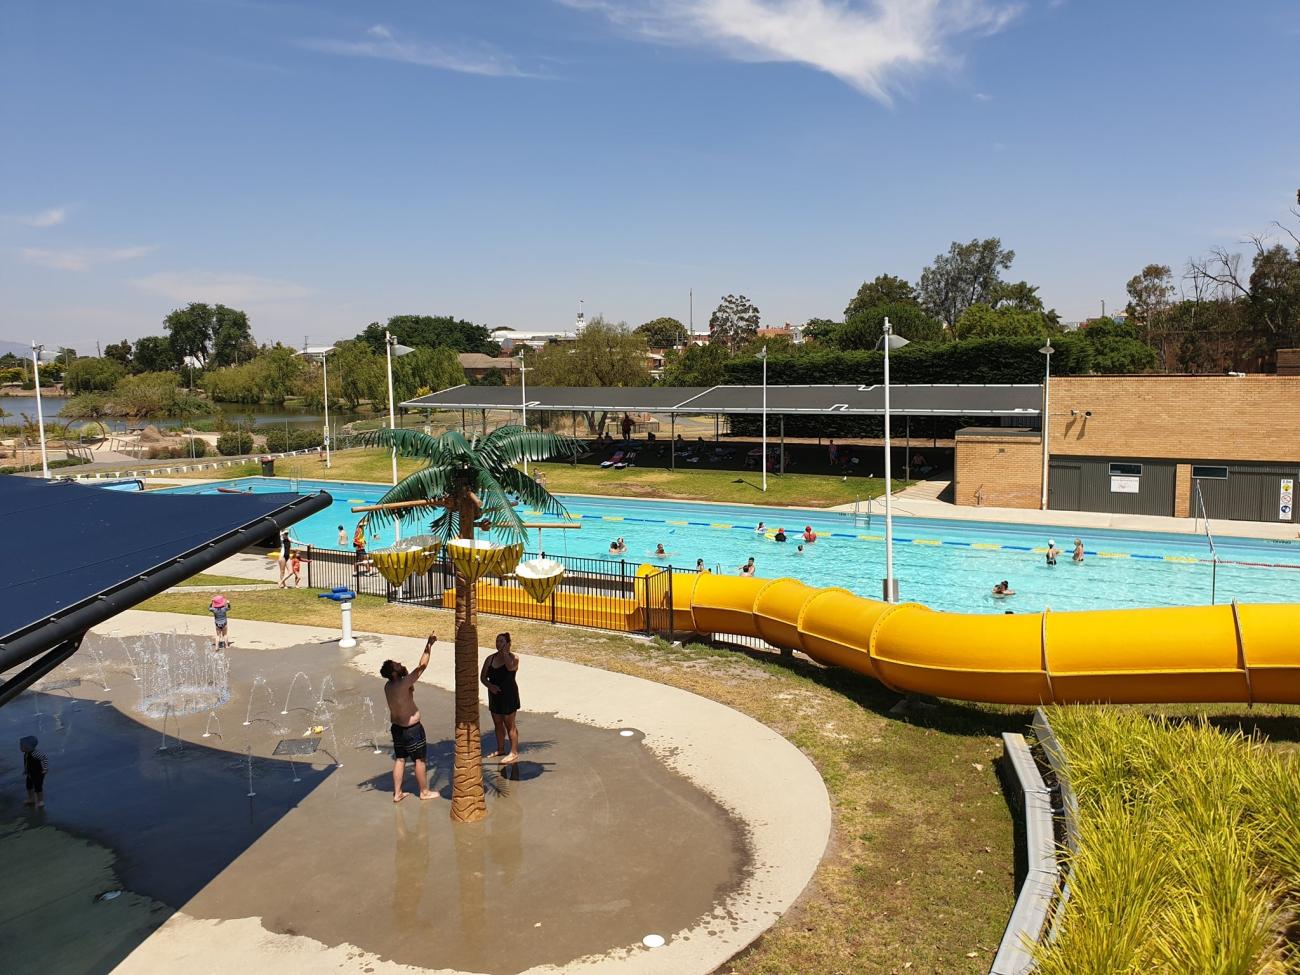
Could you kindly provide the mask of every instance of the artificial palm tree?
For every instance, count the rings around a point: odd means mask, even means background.
[[[401,480],[382,497],[380,504],[425,502],[440,509],[428,529],[445,543],[454,538],[473,540],[476,527],[488,529],[506,544],[525,541],[526,527],[511,501],[511,493],[529,508],[558,516],[566,514],[563,505],[540,484],[515,466],[525,459],[536,460],[577,454],[581,442],[565,436],[530,431],[520,426],[504,426],[484,436],[467,437],[453,430],[436,437],[412,430],[384,429],[361,436],[360,444],[395,449],[398,455],[423,461],[424,467]],[[455,728],[451,815],[453,821],[472,822],[486,817],[481,757],[478,678],[479,666],[475,584],[457,568],[455,576]],[[403,509],[377,509],[369,516],[373,524],[393,519],[405,524],[427,518],[429,508],[416,506]]]

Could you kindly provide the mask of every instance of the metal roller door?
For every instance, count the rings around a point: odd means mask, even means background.
[[[1204,462],[1192,465],[1192,515],[1201,513],[1196,498],[1198,489],[1207,516],[1212,519],[1222,519],[1275,522],[1295,522],[1295,489],[1300,478],[1300,464],[1257,464]],[[1289,484],[1290,494],[1284,490]]]
[[[1173,461],[1127,458],[1062,457],[1051,459],[1049,470],[1049,506],[1061,510],[1076,510],[1123,514],[1144,514],[1169,516],[1173,515],[1176,465]],[[1059,474],[1062,486],[1059,492],[1055,486]]]

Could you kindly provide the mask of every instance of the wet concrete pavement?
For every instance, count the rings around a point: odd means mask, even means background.
[[[751,865],[742,822],[642,746],[641,737],[531,713],[521,714],[521,762],[504,774],[493,766],[488,775],[490,819],[480,825],[452,827],[445,800],[391,802],[391,767],[381,681],[347,665],[352,654],[331,644],[230,652],[231,696],[211,720],[206,712],[161,722],[136,713],[139,693],[118,640],[91,636],[72,664],[45,683],[81,677],[79,686],[26,695],[0,711],[0,741],[36,732],[51,761],[45,822],[114,852],[116,880],[134,895],[197,919],[260,918],[264,930],[310,939],[326,946],[352,946],[381,959],[416,967],[492,973],[517,972],[636,946],[645,934],[681,932],[715,911],[745,880]],[[448,790],[451,695],[424,685],[416,692],[430,736],[433,788]],[[320,724],[326,727],[316,754],[293,762],[270,756],[279,741],[295,741]],[[84,971],[105,971],[135,945],[120,942],[85,959]],[[22,795],[9,761],[0,766],[7,798]],[[23,958],[23,929],[0,922],[4,937]],[[281,714],[290,683],[298,671],[308,674],[310,691],[299,677],[287,715]],[[485,752],[495,748],[489,717],[483,712]],[[103,690],[95,649],[105,656]],[[18,812],[3,805],[0,820]]]

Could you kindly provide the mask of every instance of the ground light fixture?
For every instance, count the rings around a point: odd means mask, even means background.
[[[883,593],[886,603],[898,603],[898,587],[893,571],[892,481],[890,387],[890,350],[901,348],[909,344],[908,340],[892,333],[892,325],[886,316],[882,328],[882,336],[875,347],[884,351],[884,436],[886,555],[886,575],[883,581]]]
[[[1041,430],[1042,452],[1041,497],[1040,502],[1041,510],[1047,510],[1048,506],[1049,441],[1050,415],[1050,360],[1054,350],[1049,337],[1044,347],[1038,350],[1045,358],[1045,376],[1043,398],[1043,407],[1040,426]]]

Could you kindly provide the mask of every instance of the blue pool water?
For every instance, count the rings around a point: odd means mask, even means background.
[[[1203,536],[1028,526],[999,523],[895,518],[895,570],[902,599],[949,611],[1000,613],[1012,608],[1015,612],[1208,604],[1211,600],[1212,571],[1209,548]],[[665,562],[691,568],[700,557],[711,570],[732,574],[752,555],[761,577],[793,576],[815,586],[837,586],[878,598],[884,573],[883,519],[878,515],[869,523],[846,514],[625,499],[563,497],[570,513],[580,517],[581,530],[542,532],[541,547],[550,554],[605,558],[612,538],[625,537],[628,562]],[[1218,602],[1300,602],[1300,542],[1215,538],[1220,558],[1214,592]],[[354,504],[375,502],[385,487],[298,480],[298,491],[329,490],[334,505],[294,527],[292,535],[303,544],[337,548],[337,526],[343,525],[349,541],[359,516],[349,510]],[[284,492],[291,481],[248,477],[222,485],[262,492]],[[769,528],[784,527],[791,540],[780,545],[752,531],[761,518]],[[1042,551],[1050,537],[1064,553],[1057,567],[1047,567]],[[1005,578],[1018,595],[1006,600],[993,599],[990,587]],[[1076,534],[1084,540],[1087,556],[1083,564],[1071,564],[1069,557]],[[798,536],[811,523],[820,540],[797,553]],[[172,493],[213,493],[213,484],[169,489]],[[371,548],[392,542],[392,529],[387,527]],[[670,558],[656,561],[652,553],[662,541]],[[527,548],[536,552],[539,542],[534,532]]]

